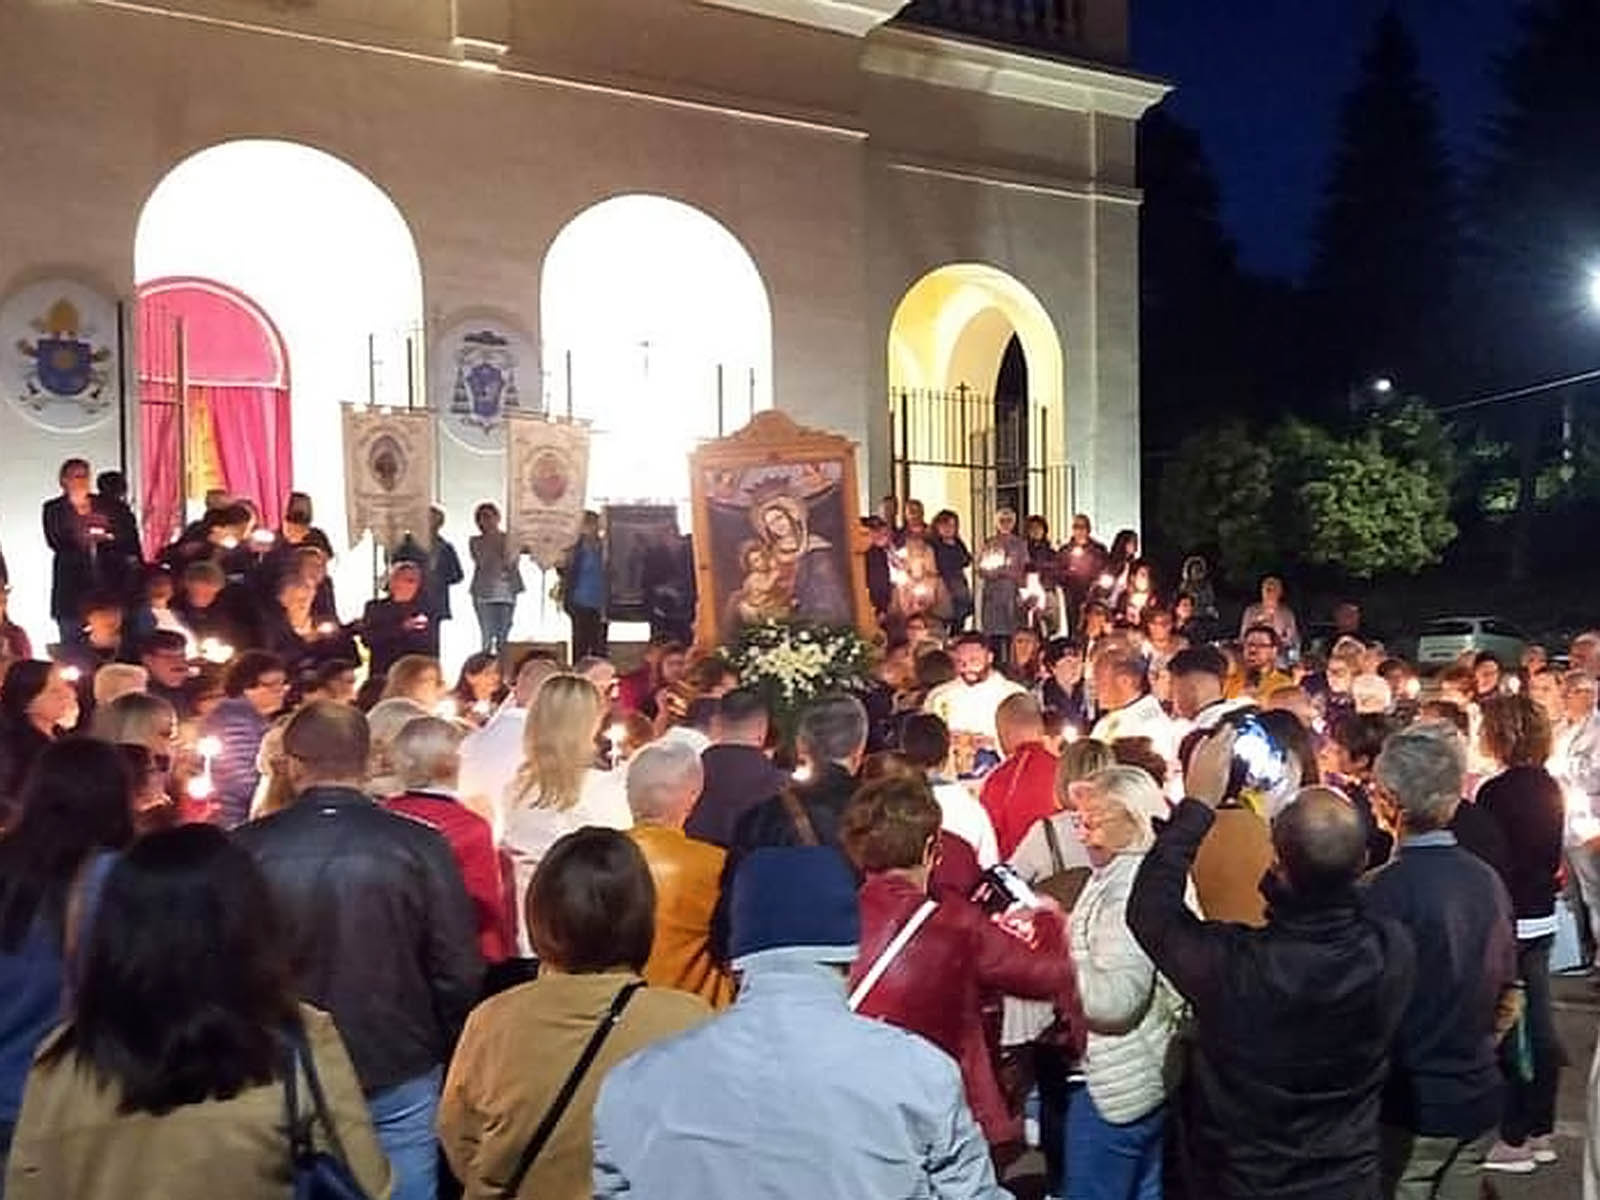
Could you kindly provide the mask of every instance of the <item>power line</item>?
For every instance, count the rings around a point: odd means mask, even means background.
[[[1467,401],[1437,409],[1437,413],[1445,415],[1545,393],[1581,383],[1600,380],[1600,368],[1511,390],[1492,393]]]

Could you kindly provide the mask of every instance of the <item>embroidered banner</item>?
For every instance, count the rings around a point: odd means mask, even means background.
[[[431,539],[428,512],[432,500],[435,470],[435,416],[427,410],[389,410],[346,406],[344,414],[345,474],[349,542],[353,546],[369,528],[378,542],[392,553],[408,532],[424,545]]]
[[[506,422],[508,433],[507,483],[508,487],[507,528],[513,547],[523,548],[540,567],[548,569],[556,565],[578,537],[585,504],[590,437],[587,426],[533,417],[511,417]]]

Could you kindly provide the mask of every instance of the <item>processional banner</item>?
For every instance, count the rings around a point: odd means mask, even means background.
[[[507,503],[507,529],[512,545],[524,549],[543,570],[555,567],[578,538],[585,504],[591,433],[585,425],[533,416],[508,417]]]
[[[429,509],[432,501],[435,473],[435,416],[427,410],[390,410],[347,406],[344,410],[345,476],[349,542],[353,546],[368,528],[387,551],[395,551],[408,532],[425,545],[430,539]]]

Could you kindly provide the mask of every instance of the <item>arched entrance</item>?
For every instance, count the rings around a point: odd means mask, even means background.
[[[138,325],[140,374],[148,364],[156,401],[177,377],[178,326],[160,314],[188,312],[195,322],[181,340],[191,381],[234,357],[226,339],[264,337],[263,329],[274,329],[285,365],[281,380],[289,410],[287,460],[257,482],[264,519],[275,525],[290,487],[312,494],[317,520],[339,543],[345,524],[340,405],[345,402],[422,403],[421,329],[423,310],[420,264],[409,228],[393,201],[363,173],[329,153],[294,142],[254,139],[227,142],[199,151],[179,163],[155,186],[140,215],[135,240],[135,282],[162,298],[143,307]],[[342,607],[355,608],[370,592],[373,565],[365,554],[342,555],[335,572]],[[152,420],[141,434],[176,439],[177,425]],[[155,285],[188,280],[198,291],[155,291]],[[238,380],[236,371],[217,377],[216,383],[259,385],[260,379]],[[172,509],[179,510],[176,476],[165,493]],[[217,405],[208,414],[212,423],[236,414]],[[144,522],[164,519],[149,500]],[[238,477],[220,464],[230,491]],[[141,494],[151,496],[150,481],[141,479]],[[273,426],[274,443],[285,439],[281,428]]]
[[[688,455],[699,442],[742,428],[754,413],[772,406],[772,337],[770,300],[759,270],[741,241],[722,224],[696,207],[657,195],[625,194],[602,201],[575,216],[553,241],[545,259],[541,288],[542,361],[550,386],[550,411],[589,420],[593,431],[588,486],[590,508],[621,504],[675,505],[680,533],[690,530]],[[548,601],[534,617],[548,636],[561,636],[567,621]],[[612,624],[614,638],[633,637],[643,626]]]
[[[146,557],[155,557],[182,521],[181,509],[200,501],[212,487],[254,502],[268,524],[276,526],[282,497],[289,491],[292,478],[292,428],[288,353],[277,327],[259,305],[236,290],[212,280],[170,277],[141,285],[137,301],[141,505]]]
[[[553,241],[545,260],[541,290],[544,367],[551,382],[551,410],[592,420],[595,430],[589,478],[591,502],[656,501],[688,502],[687,454],[697,442],[737,429],[772,402],[770,303],[760,273],[748,251],[726,227],[691,205],[656,195],[629,194],[602,201],[573,218]]]
[[[1003,505],[1044,516],[1059,537],[1074,505],[1071,472],[1065,457],[1064,362],[1059,335],[1039,299],[1013,276],[985,264],[952,264],[932,271],[909,289],[897,307],[889,335],[892,477],[897,496],[922,500],[929,514],[946,507],[958,512],[974,538],[987,533],[995,510]]]

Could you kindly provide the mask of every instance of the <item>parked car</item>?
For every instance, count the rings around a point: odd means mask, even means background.
[[[1417,654],[1418,664],[1425,666],[1443,666],[1453,662],[1466,653],[1491,653],[1506,669],[1515,669],[1520,663],[1522,655],[1528,644],[1528,637],[1508,622],[1496,617],[1452,617],[1437,618],[1424,624],[1420,632]]]

